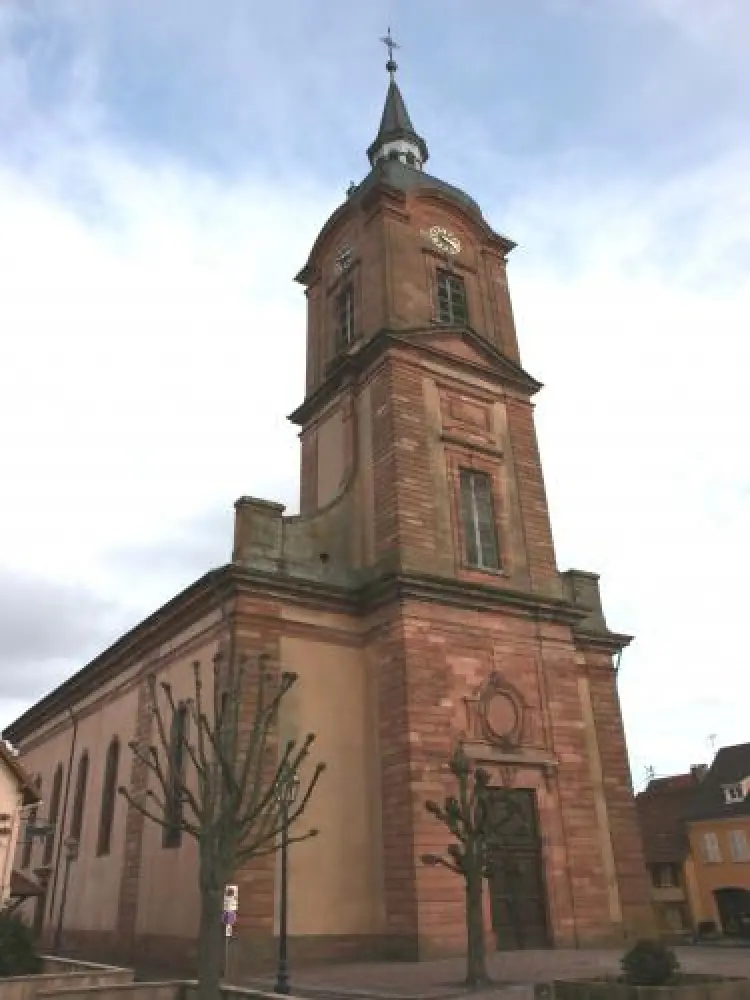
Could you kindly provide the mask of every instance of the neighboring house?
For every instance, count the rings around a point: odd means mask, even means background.
[[[22,822],[24,809],[39,802],[39,796],[31,780],[8,744],[0,738],[0,911],[7,905],[11,897],[23,889],[25,895],[32,895],[33,883],[22,886],[17,874],[13,869],[13,860]]]
[[[697,788],[707,771],[706,766],[693,768],[687,773],[652,779],[645,790],[636,795],[636,805],[646,861],[651,881],[651,892],[659,930],[666,934],[685,934],[694,927],[692,898],[695,894],[694,864],[690,852],[685,820]]]
[[[750,936],[750,743],[720,748],[705,778],[697,789],[687,818],[689,839],[694,860],[697,892],[695,917],[698,922],[713,921],[724,933]]]

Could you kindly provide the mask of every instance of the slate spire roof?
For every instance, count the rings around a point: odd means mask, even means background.
[[[750,778],[750,742],[719,748],[705,778],[701,783],[690,810],[688,820],[732,818],[739,815],[750,815],[750,795],[746,792],[743,798],[728,803],[724,790],[729,786],[741,784]]]
[[[420,166],[428,160],[428,151],[425,141],[416,133],[399,87],[395,79],[397,65],[393,59],[393,49],[399,46],[390,38],[390,28],[388,34],[383,40],[389,49],[389,59],[386,65],[390,80],[379,128],[375,139],[368,149],[367,154],[373,166],[379,157],[386,156],[389,151],[386,147],[395,142],[401,141],[414,150],[418,157]]]

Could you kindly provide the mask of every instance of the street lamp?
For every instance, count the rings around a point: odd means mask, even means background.
[[[277,800],[280,806],[282,823],[281,840],[280,906],[278,963],[276,984],[274,990],[278,994],[289,994],[290,988],[287,951],[288,925],[288,860],[289,838],[288,828],[289,810],[296,800],[300,785],[300,779],[295,773],[285,781],[279,790]]]

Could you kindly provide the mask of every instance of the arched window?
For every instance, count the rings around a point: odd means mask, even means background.
[[[64,770],[61,762],[55,770],[50,798],[48,820],[54,827],[58,822]],[[53,855],[55,838],[56,831],[54,829],[53,832],[47,835],[45,843],[42,862],[45,866],[50,864]]]
[[[29,829],[33,827],[37,821],[39,808],[36,804],[30,811],[28,816],[23,847],[21,863],[21,868],[26,868],[30,866],[32,857],[33,847],[33,838],[29,833]],[[37,775],[34,781],[34,786],[37,792],[41,794],[41,776]]]
[[[84,751],[79,760],[70,829],[70,836],[80,842],[83,823],[89,765],[89,757],[88,752]]]
[[[97,845],[97,856],[109,855],[110,849],[116,797],[118,775],[120,746],[119,739],[115,736],[111,741],[107,751],[101,798],[100,817]]]
[[[163,846],[171,848],[180,846],[182,838],[182,823],[183,808],[181,784],[184,779],[185,767],[185,745],[187,737],[187,706],[182,702],[178,707],[173,718],[171,731],[169,771],[169,787],[165,809],[165,819],[166,825],[163,830]]]
[[[405,157],[407,165],[414,166],[416,162],[416,158],[413,153],[407,152]]]

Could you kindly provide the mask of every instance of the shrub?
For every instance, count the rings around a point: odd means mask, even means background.
[[[42,962],[37,953],[31,930],[19,917],[0,913],[0,977],[18,976],[35,974],[41,971]]]
[[[657,986],[662,985],[671,980],[679,968],[679,964],[673,951],[659,941],[649,940],[638,940],[621,960],[621,964],[625,980],[629,984],[641,986]]]

